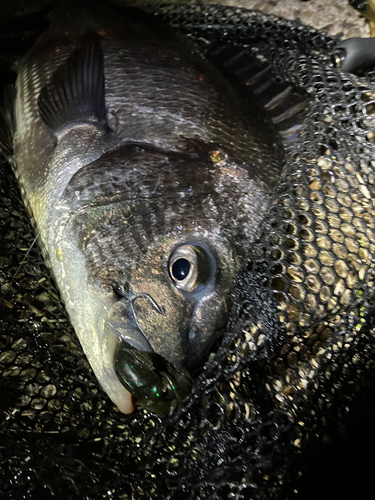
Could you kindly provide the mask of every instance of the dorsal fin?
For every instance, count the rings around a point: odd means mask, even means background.
[[[105,119],[104,68],[99,34],[91,32],[86,34],[81,45],[75,48],[65,64],[57,69],[49,81],[42,89],[38,100],[39,112],[43,121],[53,132],[57,137],[66,128],[75,124],[88,123],[104,129],[108,129]]]
[[[14,110],[16,90],[13,84],[8,84],[3,87],[0,103],[0,149],[3,155],[9,160],[13,153],[13,139],[15,128],[15,114]]]
[[[306,91],[289,82],[281,81],[275,77],[272,65],[262,57],[257,56],[251,48],[240,44],[230,45],[224,43],[212,45],[206,55],[209,60],[224,73],[229,80],[246,92],[250,92],[256,96],[257,100],[266,110],[284,141],[284,145],[292,144],[296,141],[307,111],[309,102],[309,97]]]

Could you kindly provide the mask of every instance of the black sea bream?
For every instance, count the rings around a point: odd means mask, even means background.
[[[50,27],[18,64],[15,91],[7,90],[14,98],[14,109],[5,114],[2,136],[2,150],[13,166],[71,320],[90,363],[103,388],[122,412],[129,413],[135,408],[127,388],[135,387],[133,381],[117,378],[129,350],[147,352],[150,360],[160,356],[182,374],[204,358],[224,327],[228,317],[233,281],[270,205],[270,194],[283,162],[283,148],[273,125],[255,99],[240,97],[226,78],[178,35],[136,10],[120,10],[90,2],[61,2],[50,14]],[[152,366],[142,361],[145,373],[153,374]]]

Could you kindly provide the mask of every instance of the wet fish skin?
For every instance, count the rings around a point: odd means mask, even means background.
[[[114,359],[120,338],[147,346],[177,367],[199,360],[207,351],[226,321],[232,282],[269,206],[273,178],[281,168],[283,156],[281,145],[270,122],[254,101],[245,111],[232,86],[209,64],[196,55],[167,30],[166,35],[131,10],[124,18],[98,4],[90,4],[88,11],[83,1],[81,9],[72,3],[63,3],[52,14],[50,27],[18,65],[16,112],[16,129],[13,139],[13,163],[67,309],[89,361],[104,389],[121,410],[128,414],[134,408],[131,398],[115,374]],[[185,292],[171,280],[170,259],[180,247],[194,247],[209,270],[195,291]],[[117,284],[129,287],[129,299],[118,297],[112,289]]]

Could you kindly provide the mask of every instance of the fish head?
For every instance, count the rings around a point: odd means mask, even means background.
[[[80,308],[85,311],[75,323],[81,322],[82,330],[77,332],[97,376],[107,393],[111,393],[109,387],[113,382],[113,373],[118,371],[128,349],[159,356],[175,369],[194,369],[205,357],[225,327],[231,305],[233,283],[270,203],[269,188],[242,167],[226,161],[220,164],[200,159],[175,158],[149,151],[130,150],[108,154],[76,174],[65,194],[65,201],[74,214],[69,220],[64,240],[76,246],[75,254],[80,256],[86,284],[80,291]],[[67,257],[64,265],[73,266]],[[65,275],[74,275],[73,267]]]

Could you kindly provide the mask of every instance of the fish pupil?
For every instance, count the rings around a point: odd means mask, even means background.
[[[190,268],[190,264],[188,260],[184,258],[179,258],[181,259],[176,260],[173,265],[172,268],[172,272],[173,278],[179,281],[183,281],[187,276],[189,274]]]

